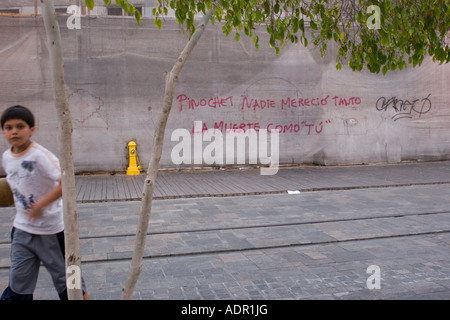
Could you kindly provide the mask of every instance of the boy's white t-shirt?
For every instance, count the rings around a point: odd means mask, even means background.
[[[48,205],[42,210],[42,214],[38,219],[30,220],[27,214],[27,210],[42,197],[58,186],[60,182],[61,172],[58,158],[48,150],[35,142],[33,142],[25,151],[20,154],[13,154],[10,149],[3,153],[3,166],[7,175],[6,178],[11,188],[14,198],[16,210],[16,214],[13,226],[28,233],[41,235],[54,234],[64,230],[63,211],[61,198]]]

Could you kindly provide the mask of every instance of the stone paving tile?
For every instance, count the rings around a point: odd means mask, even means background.
[[[408,201],[404,202],[399,201],[398,188],[387,188],[379,189],[343,191],[303,193],[299,195],[266,195],[250,197],[220,198],[184,199],[154,201],[149,229],[150,232],[160,232],[215,228],[228,228],[236,226],[272,224],[273,216],[280,223],[291,223],[344,219],[361,218],[379,215],[392,216],[428,212],[448,211],[446,207],[442,205],[440,199],[448,196],[448,187],[438,186],[417,186],[407,187]],[[107,203],[79,204],[80,231],[81,237],[100,236],[135,233],[140,204],[139,202],[115,202]],[[11,226],[14,214],[14,208],[0,208],[0,224],[5,225],[0,230],[0,244],[9,242]],[[424,189],[434,190],[419,197],[411,197],[411,195],[420,194]],[[370,209],[377,205],[379,209]],[[334,212],[332,216],[328,214]]]
[[[260,247],[343,240],[371,237],[387,236],[391,233],[400,234],[445,230],[450,228],[450,223],[446,213],[437,214],[413,215],[419,208],[439,212],[445,210],[446,206],[440,207],[436,205],[447,190],[441,186],[406,187],[404,194],[414,191],[418,193],[427,189],[432,196],[420,199],[416,206],[413,199],[401,206],[393,206],[384,218],[361,220],[366,217],[376,217],[378,213],[364,199],[359,202],[358,210],[349,212],[345,204],[356,202],[362,194],[369,198],[374,192],[384,199],[377,202],[382,206],[385,197],[391,203],[389,196],[394,189],[339,191],[334,192],[325,199],[321,193],[310,193],[293,196],[285,195],[273,195],[231,198],[215,202],[211,199],[155,201],[156,212],[152,216],[159,226],[150,226],[150,232],[158,230],[158,232],[149,236],[147,255],[179,254],[193,252],[238,249],[247,249]],[[139,203],[127,202],[128,203],[100,204],[98,212],[92,213],[92,204],[84,204],[79,207],[82,241],[82,253],[85,260],[128,258],[132,255],[134,237],[131,226],[127,228],[120,217],[130,218],[134,216],[133,210]],[[330,216],[330,211],[323,209],[312,218],[304,215],[297,207],[306,203],[319,201],[338,202],[343,205]],[[9,262],[9,231],[4,231],[4,242],[0,244],[0,250],[4,253],[0,261],[3,266]],[[285,205],[285,210],[266,214],[267,201],[278,207]],[[212,227],[212,231],[168,233],[158,233],[170,230],[183,230],[187,225],[193,230],[206,230]],[[222,209],[215,213],[204,213],[201,204],[209,206],[214,204]],[[187,204],[190,209],[178,211],[173,218],[173,213],[165,209]],[[233,209],[243,207],[254,209],[251,214],[239,213]],[[91,234],[97,236],[114,234],[114,237],[88,238]],[[330,221],[330,222],[304,224],[308,221]],[[221,219],[223,215],[229,215],[232,211],[233,218]],[[294,225],[267,226],[277,224],[298,223]],[[9,214],[14,212],[8,208],[3,210]],[[190,211],[201,208],[202,213]],[[215,230],[223,227],[236,229]],[[345,221],[331,221],[340,218]],[[397,214],[406,215],[399,218]],[[248,228],[259,225],[263,227]]]

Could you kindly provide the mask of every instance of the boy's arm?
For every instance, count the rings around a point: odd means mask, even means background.
[[[29,217],[33,219],[38,218],[40,217],[42,213],[42,209],[53,202],[59,199],[62,195],[62,190],[61,179],[59,179],[59,184],[52,190],[38,201],[32,205],[32,206],[29,210]]]

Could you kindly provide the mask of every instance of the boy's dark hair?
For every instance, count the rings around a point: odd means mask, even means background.
[[[4,111],[1,117],[1,126],[3,130],[3,127],[5,122],[12,119],[19,119],[24,121],[28,124],[31,129],[35,126],[35,119],[33,113],[28,109],[27,108],[20,105],[16,105],[10,107]]]

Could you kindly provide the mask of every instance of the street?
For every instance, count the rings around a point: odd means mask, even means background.
[[[252,299],[450,299],[450,213],[448,206],[450,184],[432,184],[394,187],[302,192],[298,194],[275,194],[223,197],[185,198],[154,201],[143,267],[134,295],[134,299]],[[81,245],[83,260],[83,273],[92,299],[118,299],[129,268],[140,202],[136,201],[79,203]],[[8,227],[12,222],[14,210],[1,208],[0,291],[7,285],[9,260]],[[42,269],[35,294],[35,299],[57,299],[47,272]]]

